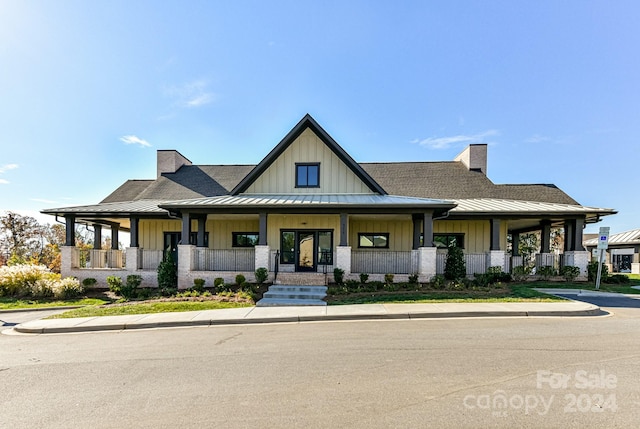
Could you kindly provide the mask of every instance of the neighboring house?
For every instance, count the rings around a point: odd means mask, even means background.
[[[584,224],[596,222],[615,210],[582,206],[554,185],[496,185],[487,178],[487,144],[470,145],[452,162],[398,162],[358,163],[308,114],[256,165],[194,165],[176,150],[158,150],[156,179],[127,181],[96,205],[49,209],[42,212],[66,219],[67,237],[62,252],[62,273],[80,278],[92,277],[102,281],[109,275],[142,274],[146,285],[156,284],[156,268],[167,251],[177,260],[180,288],[192,287],[194,278],[204,278],[210,286],[217,276],[231,283],[238,272],[252,280],[255,268],[268,267],[272,279],[294,273],[289,281],[320,281],[321,273],[332,273],[335,266],[344,270],[347,278],[366,272],[372,280],[393,272],[398,282],[416,273],[423,282],[443,271],[447,246],[463,247],[469,276],[496,265],[509,272],[513,260],[506,252],[509,234],[517,241],[519,233],[542,231],[542,252],[537,261],[548,266],[550,228],[560,225],[566,232],[563,263],[580,267],[583,275],[590,255],[581,247]],[[84,251],[74,247],[74,227],[77,222],[93,227],[99,246],[103,227],[111,229],[113,249]],[[124,251],[117,249],[119,230],[130,232],[130,245]]]
[[[605,262],[608,266],[609,272],[618,273],[625,273],[640,274],[640,228],[632,230],[610,235],[608,241],[608,248],[605,254]],[[588,238],[584,241],[584,245],[592,255],[593,259],[597,259],[597,247],[599,239],[597,234],[595,237]]]

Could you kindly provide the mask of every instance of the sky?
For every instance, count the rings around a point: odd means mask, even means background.
[[[307,112],[357,161],[450,161],[470,143],[488,143],[488,177],[495,183],[554,183],[583,205],[616,209],[619,213],[587,226],[587,234],[609,225],[612,234],[640,227],[639,169],[640,103],[640,25],[640,1],[547,0],[296,1],[142,1],[0,0],[0,214],[10,209],[53,224],[55,218],[38,214],[42,209],[97,203],[128,179],[155,179],[157,149],[176,149],[195,164],[257,164]]]

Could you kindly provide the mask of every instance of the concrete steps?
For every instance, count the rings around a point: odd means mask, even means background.
[[[256,303],[256,306],[262,307],[267,306],[326,306],[326,302],[322,300],[326,296],[327,286],[299,285],[285,285],[277,284],[269,287],[269,291],[265,292],[262,299]]]
[[[277,276],[276,284],[283,285],[298,285],[302,286],[304,285],[308,286],[325,285],[328,278],[325,274],[312,272],[304,273],[297,272],[293,273],[283,272],[279,272]]]

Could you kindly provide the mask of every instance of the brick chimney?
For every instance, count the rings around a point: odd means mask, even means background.
[[[186,158],[177,151],[175,150],[157,150],[157,175],[158,179],[163,173],[175,173],[181,166],[186,165],[192,165],[191,161]]]
[[[470,144],[468,147],[455,157],[454,161],[460,161],[471,171],[479,171],[486,175],[487,171],[487,144]]]

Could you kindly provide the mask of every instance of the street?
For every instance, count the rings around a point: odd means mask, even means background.
[[[467,319],[307,323],[206,327],[57,335],[0,335],[0,381],[3,396],[0,408],[0,428],[171,428],[175,427],[274,428],[284,427],[407,428],[437,427],[450,428],[516,427],[535,428],[636,428],[640,419],[640,308],[621,307],[609,309],[615,313],[607,317]]]

